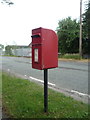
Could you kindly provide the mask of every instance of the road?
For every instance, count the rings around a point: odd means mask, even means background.
[[[50,85],[57,87],[55,88],[60,88],[68,90],[75,92],[84,94],[88,94],[88,62],[83,62],[67,61],[58,61],[58,68],[53,69],[49,69],[49,81]],[[40,82],[41,81],[42,83],[43,79],[43,70],[40,70],[32,69],[31,59],[30,58],[16,57],[2,57],[2,69],[5,70],[10,71],[14,73],[17,73],[25,77],[30,78],[33,80],[36,80]]]

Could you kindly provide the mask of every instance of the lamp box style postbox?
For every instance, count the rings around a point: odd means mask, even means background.
[[[33,29],[32,32],[32,37],[31,35],[32,39],[32,68],[38,69],[41,70],[50,68],[54,68],[58,67],[58,38],[56,34],[53,30],[46,29],[39,27],[41,28]]]

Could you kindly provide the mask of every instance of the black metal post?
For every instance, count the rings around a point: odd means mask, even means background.
[[[44,112],[47,112],[48,110],[48,69],[45,69],[44,72]]]

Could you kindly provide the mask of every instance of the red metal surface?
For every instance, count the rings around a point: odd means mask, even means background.
[[[38,69],[41,70],[50,68],[54,68],[58,67],[58,40],[57,36],[55,32],[51,30],[42,28],[40,27],[41,28],[33,29],[32,32],[32,68]]]

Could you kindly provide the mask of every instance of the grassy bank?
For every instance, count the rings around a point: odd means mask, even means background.
[[[80,60],[83,58],[78,54],[65,54],[63,55],[59,55],[59,58],[71,59]]]
[[[49,107],[48,112],[46,115],[43,111],[43,100],[44,102],[43,95],[43,86],[38,85],[35,83],[31,82],[27,80],[22,79],[11,76],[5,73],[2,74],[3,84],[3,106],[4,110],[10,118],[85,118],[85,120],[88,116],[88,105],[81,102],[79,102],[73,99],[74,98],[67,97],[62,94],[49,89],[48,98],[48,105]]]
[[[2,89],[2,72],[0,72],[0,97],[1,99]]]
[[[2,73],[0,71],[0,108],[2,105]]]

